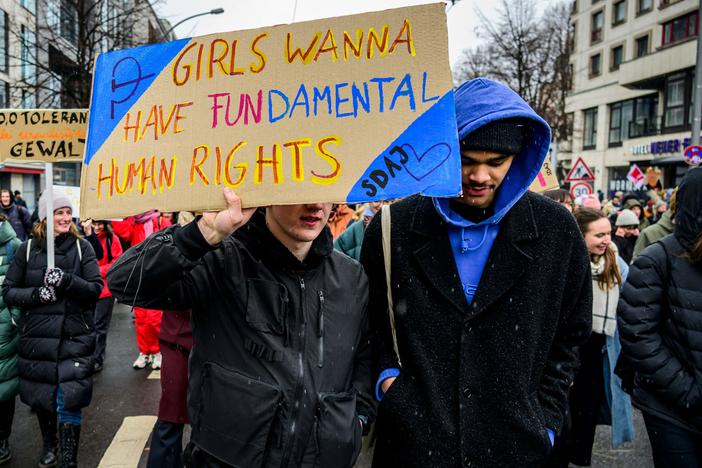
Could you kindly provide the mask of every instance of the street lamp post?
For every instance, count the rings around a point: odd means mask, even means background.
[[[166,31],[163,35],[164,39],[167,38],[170,33],[177,27],[183,23],[194,18],[207,15],[215,15],[222,14],[225,10],[222,8],[216,8],[209,11],[196,14],[185,18],[181,20],[174,25]]]

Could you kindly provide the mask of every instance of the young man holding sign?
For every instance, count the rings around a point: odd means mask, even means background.
[[[541,167],[550,143],[550,128],[514,91],[492,81],[479,79],[464,83],[455,91],[456,111],[461,148],[463,196],[453,199],[410,197],[376,216],[366,231],[361,256],[370,284],[369,314],[374,352],[374,376],[379,376],[375,392],[381,401],[378,411],[377,440],[373,467],[542,466],[563,422],[569,388],[577,362],[575,347],[586,340],[591,330],[591,285],[587,251],[571,213],[547,198],[526,191]],[[394,327],[389,319],[381,224],[390,214],[391,277]]]
[[[332,206],[328,202],[241,210],[241,201],[230,189],[225,190],[228,209],[206,213],[196,222],[158,232],[124,254],[107,274],[110,291],[122,302],[166,310],[192,308],[194,346],[190,355],[189,412],[193,434],[185,455],[186,466],[291,466],[352,467],[361,446],[361,435],[373,415],[370,369],[370,344],[367,337],[367,279],[359,263],[333,250],[332,237],[326,224]]]

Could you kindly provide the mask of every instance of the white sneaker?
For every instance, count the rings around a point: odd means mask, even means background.
[[[147,355],[143,353],[140,353],[137,359],[134,361],[133,366],[134,369],[144,369],[151,361],[151,356]]]
[[[162,360],[162,356],[160,352],[158,353],[150,356],[152,361],[151,362],[151,366],[153,370],[157,370],[161,369]]]

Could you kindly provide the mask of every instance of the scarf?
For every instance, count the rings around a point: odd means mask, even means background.
[[[606,290],[602,289],[598,281],[599,277],[604,270],[606,256],[602,255],[595,264],[591,259],[591,263],[593,299],[592,320],[592,332],[603,334],[613,337],[616,329],[616,313],[619,296],[619,285],[616,285],[610,289]]]
[[[143,226],[145,237],[149,236],[154,232],[153,219],[157,217],[159,213],[154,210],[150,210],[148,211],[134,216],[135,223]]]

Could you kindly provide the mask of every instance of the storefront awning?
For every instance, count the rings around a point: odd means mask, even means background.
[[[676,154],[672,155],[666,156],[659,158],[657,158],[651,161],[652,164],[659,165],[667,165],[682,164],[686,164],[684,157],[680,154]]]

